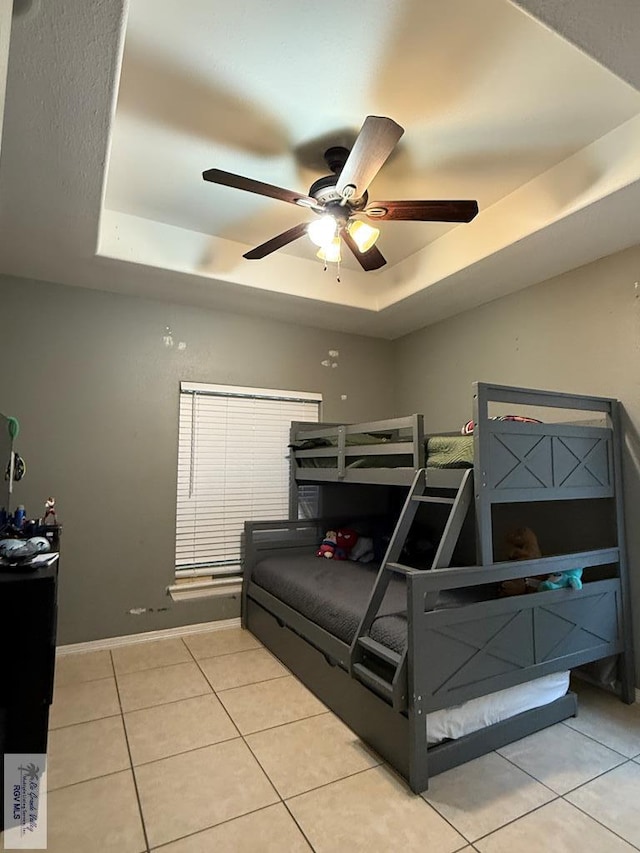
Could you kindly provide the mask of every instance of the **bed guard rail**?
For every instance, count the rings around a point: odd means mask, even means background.
[[[424,467],[425,454],[423,417],[420,413],[405,417],[352,424],[314,424],[298,422],[292,423],[290,434],[291,457],[296,477],[300,479],[344,479],[356,458],[373,457],[386,457],[399,456],[411,458],[407,467],[414,471]],[[335,466],[323,467],[306,466],[298,464],[303,460],[328,459],[336,459]],[[319,447],[301,447],[300,444],[318,440]],[[367,443],[358,442],[358,436],[367,436]],[[360,474],[368,469],[364,466],[356,469]],[[398,467],[390,459],[389,468]],[[377,470],[385,466],[380,464]]]

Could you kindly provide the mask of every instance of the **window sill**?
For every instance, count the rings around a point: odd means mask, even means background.
[[[226,597],[240,595],[242,590],[242,584],[240,580],[237,583],[221,586],[210,583],[177,585],[167,587],[168,593],[174,601],[185,601],[208,598]]]

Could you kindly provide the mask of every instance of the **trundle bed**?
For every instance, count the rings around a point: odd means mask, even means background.
[[[293,424],[291,435],[291,519],[246,524],[242,622],[321,699],[407,779],[414,792],[426,790],[429,777],[577,713],[576,695],[568,691],[569,670],[616,655],[616,690],[624,702],[634,701],[634,669],[622,509],[618,402],[614,400],[476,383],[474,387],[474,436],[425,436],[422,415],[357,425]],[[390,525],[390,534],[378,561],[367,563],[319,559],[314,555],[327,529],[360,523],[367,532]],[[498,586],[505,580],[548,574],[583,568],[583,589],[559,589],[512,597],[498,597]],[[501,553],[501,532],[515,522],[536,527],[546,557],[507,562]],[[490,419],[489,411],[496,403],[550,414],[544,422]],[[320,492],[320,518],[299,519],[300,492],[314,483]],[[408,549],[407,540],[432,523],[433,548],[427,553]],[[578,419],[566,423],[557,420],[567,409]]]

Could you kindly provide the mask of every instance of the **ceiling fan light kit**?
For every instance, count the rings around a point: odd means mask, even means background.
[[[341,241],[340,237],[335,237],[331,242],[320,248],[316,254],[318,258],[326,263],[341,263]]]
[[[307,233],[312,242],[317,246],[321,248],[332,242],[336,235],[337,225],[335,218],[326,213],[310,223],[307,228]]]
[[[343,240],[365,271],[378,269],[386,264],[386,260],[375,244],[381,231],[355,217],[362,215],[374,220],[469,222],[478,214],[478,203],[471,200],[445,200],[441,201],[419,200],[375,201],[369,205],[367,189],[394,149],[405,130],[390,118],[368,115],[351,150],[336,146],[328,149],[323,156],[332,174],[314,181],[307,195],[216,169],[209,169],[203,173],[203,180],[269,197],[309,209],[319,217],[310,223],[299,224],[244,254],[245,258],[251,260],[263,258],[306,234],[315,245],[320,247],[317,257],[326,262],[340,262],[340,248]]]
[[[346,227],[349,233],[357,245],[360,252],[366,252],[374,246],[380,234],[380,229],[370,226],[366,223],[355,219],[349,222]]]

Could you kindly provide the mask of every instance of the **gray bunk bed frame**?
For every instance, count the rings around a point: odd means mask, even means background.
[[[619,403],[613,399],[478,383],[474,384],[474,469],[435,472],[425,467],[422,416],[355,425],[297,425],[292,428],[292,445],[299,439],[334,435],[337,446],[315,450],[317,457],[336,456],[336,468],[303,468],[297,462],[314,451],[292,451],[292,511],[298,512],[294,498],[299,484],[335,482],[408,485],[408,493],[353,643],[344,643],[251,580],[253,569],[264,557],[311,553],[332,521],[320,519],[246,523],[242,621],[305,684],[406,779],[414,792],[426,791],[430,777],[576,714],[578,700],[571,692],[545,706],[522,713],[458,739],[427,747],[427,713],[613,655],[619,655],[619,697],[629,704],[635,700],[633,647],[622,499]],[[498,503],[569,500],[579,498],[611,498],[615,502],[617,546],[518,562],[494,562],[492,507]],[[437,610],[434,605],[441,591],[587,567],[606,567],[607,579],[587,581],[581,591],[561,589]],[[399,556],[419,506],[426,501],[449,504],[449,516],[430,571],[400,564]],[[407,647],[401,656],[368,636],[392,576],[404,575],[407,593]],[[607,426],[560,423],[514,423],[488,419],[490,402],[604,413]],[[475,503],[478,565],[451,568],[450,561],[470,504]],[[406,468],[349,468],[349,458],[372,454],[411,454],[413,464]],[[390,440],[379,446],[348,446],[348,434],[402,431],[411,430],[410,443]],[[458,478],[453,490],[451,476]]]

